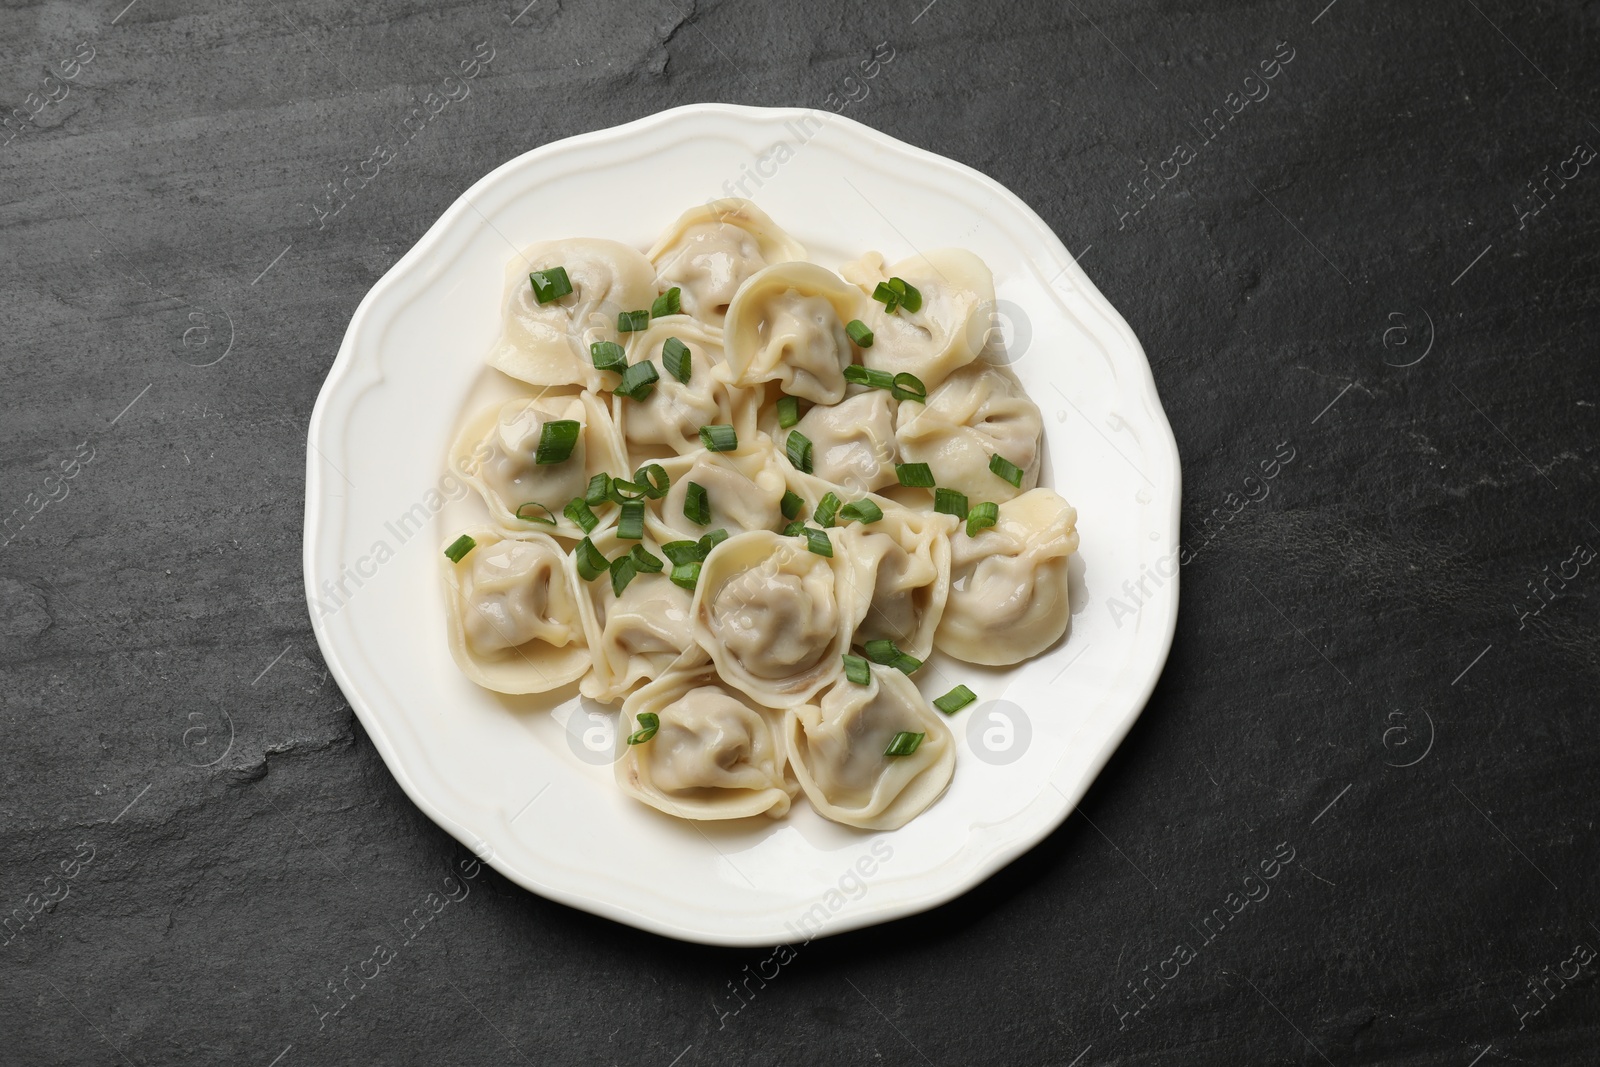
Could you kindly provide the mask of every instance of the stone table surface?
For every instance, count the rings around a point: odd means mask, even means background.
[[[0,9],[0,517],[0,1064],[898,1064],[1470,1064],[1595,1062],[1600,1023],[1595,691],[1600,665],[1596,325],[1600,4],[1466,0],[1392,6],[1367,0],[796,3],[570,0],[225,3],[23,0]],[[1146,711],[1076,813],[1035,850],[963,898],[922,916],[809,944],[764,984],[771,954],[678,944],[545,901],[483,868],[401,953],[391,934],[471,858],[406,800],[329,676],[312,635],[300,568],[307,419],[355,305],[465,187],[502,161],[540,144],[704,99],[829,108],[992,175],[1042,214],[1136,331],[1148,353],[1185,465],[1183,601],[1170,661]],[[434,115],[336,216],[317,208],[416,109]],[[461,100],[429,98],[473,51],[492,55]],[[895,56],[868,81],[858,74],[881,43]],[[1260,465],[1290,452],[1262,499]],[[1235,912],[1224,933],[1202,936],[1206,916]]]

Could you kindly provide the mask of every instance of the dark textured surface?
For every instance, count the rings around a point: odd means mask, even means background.
[[[0,93],[23,113],[0,152],[0,516],[0,910],[0,1063],[900,1064],[1466,1064],[1595,1062],[1600,1016],[1595,836],[1600,565],[1574,546],[1598,546],[1595,345],[1600,167],[1531,199],[1528,184],[1594,144],[1600,5],[1495,0],[1179,3],[699,3],[688,0],[210,4],[9,3],[0,15]],[[322,665],[310,629],[299,568],[306,418],[360,296],[473,180],[526,148],[699,99],[824,107],[880,40],[897,54],[846,114],[993,175],[1043,214],[1144,341],[1184,458],[1188,562],[1175,647],[1150,707],[1073,818],[1034,852],[965,898],[925,916],[805,946],[744,1003],[729,985],[774,968],[767,953],[678,945],[540,900],[488,871],[447,883],[469,857],[403,798]],[[495,50],[488,70],[408,141],[401,122],[481,40]],[[320,230],[311,206],[382,144],[394,150],[385,170]],[[1264,59],[1294,55],[1213,142],[1201,125]],[[1243,880],[1283,843],[1295,858],[1209,943],[1202,920],[1267,883]],[[1195,155],[1136,215],[1129,189],[1183,144]],[[1294,454],[1265,497],[1228,516],[1282,441]],[[330,985],[381,968],[336,1017]],[[1128,983],[1179,969],[1141,1011]],[[93,49],[65,89],[46,75]]]

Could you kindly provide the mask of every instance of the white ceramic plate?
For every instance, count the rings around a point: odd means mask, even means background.
[[[360,303],[309,424],[305,572],[315,631],[327,662],[396,779],[422,811],[512,880],[551,899],[673,938],[725,945],[789,944],[918,912],[958,896],[1031,847],[1065,819],[1142,709],[1162,668],[1175,626],[1180,475],[1177,452],[1139,342],[1038,216],[1006,189],[979,173],[827,112],[698,104],[539,148],[499,167],[464,194]],[[580,700],[573,687],[547,698],[502,698],[473,686],[457,670],[446,647],[439,547],[475,516],[476,502],[445,473],[445,451],[464,409],[498,387],[481,359],[498,333],[503,264],[526,244],[558,236],[602,236],[645,248],[684,209],[724,195],[749,195],[828,267],[877,249],[890,260],[949,245],[973,250],[992,267],[1014,368],[1045,414],[1046,480],[1078,509],[1081,543],[1069,636],[1040,657],[1009,670],[973,668],[935,657],[917,679],[930,698],[963,681],[984,701],[952,717],[959,759],[948,793],[903,830],[866,835],[822,820],[799,798],[788,818],[721,825],[677,822],[627,797],[612,783],[612,709]]]

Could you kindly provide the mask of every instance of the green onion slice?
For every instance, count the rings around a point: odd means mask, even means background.
[[[797,430],[792,430],[787,436],[785,448],[786,455],[790,463],[797,469],[808,474],[813,472],[813,444],[807,437]]]
[[[893,376],[891,390],[895,399],[902,401],[912,401],[925,404],[927,391],[926,387],[920,378],[908,372],[903,372]]]
[[[926,463],[896,464],[896,472],[899,483],[904,486],[913,487],[931,488],[935,486],[935,482],[930,466]]]
[[[863,499],[846,504],[838,513],[846,522],[855,521],[866,524],[878,521],[883,518],[883,513],[880,507],[874,502],[868,499]]]
[[[651,317],[656,318],[680,313],[681,309],[680,297],[681,293],[680,287],[672,287],[655,298],[649,312]]]
[[[787,524],[783,531],[783,536],[800,536],[804,533],[806,528],[803,520],[796,519]]]
[[[709,425],[700,427],[699,436],[707,450],[713,452],[728,452],[736,450],[738,446],[737,434],[735,428],[730,425]]]
[[[610,501],[617,504],[622,504],[630,501],[643,499],[649,495],[649,488],[647,484],[640,484],[619,478],[610,478],[608,485],[607,496]]]
[[[527,502],[518,506],[514,513],[515,517],[524,521],[535,522],[552,526],[558,525],[554,515],[548,508],[538,502]],[[536,509],[544,513],[542,515],[532,512],[526,509]]]
[[[628,556],[640,572],[649,573],[660,573],[664,568],[663,561],[640,545],[634,545]]]
[[[894,376],[885,371],[870,368],[860,365],[852,364],[844,368],[843,376],[847,382],[866,385],[873,388],[889,390],[894,390]]]
[[[571,456],[579,437],[582,428],[580,422],[573,420],[554,420],[543,425],[535,456],[535,465],[550,465],[564,462]]]
[[[799,517],[805,503],[804,499],[791,490],[786,490],[780,502],[780,510],[785,519],[793,520]]]
[[[609,569],[614,596],[620,597],[632,580],[638,573],[638,567],[630,554],[624,554],[611,561]]]
[[[967,535],[972,538],[981,529],[995,526],[998,520],[998,505],[993,502],[982,502],[972,507],[967,517]]]
[[[829,558],[834,556],[833,546],[830,537],[823,529],[806,528],[802,532],[808,543],[808,548],[812,553]]]
[[[841,499],[830,490],[819,500],[814,513],[814,518],[819,527],[827,527],[832,525],[841,505]]]
[[[872,661],[881,665],[889,665],[901,653],[893,641],[889,639],[877,639],[866,642],[863,647],[866,657]]]
[[[623,503],[617,529],[617,538],[631,540],[640,540],[643,535],[644,502],[640,500],[628,500]]]
[[[588,483],[583,499],[590,507],[597,507],[602,505],[610,499],[611,485],[611,477],[605,473],[600,473],[593,476]]]
[[[692,592],[696,587],[703,564],[699,560],[675,565],[670,573],[670,579],[674,584]]]
[[[873,299],[884,304],[886,314],[892,314],[898,306],[902,295],[888,282],[879,282],[871,295]]]
[[[919,311],[922,305],[922,296],[919,290],[901,278],[890,278],[890,284],[899,293],[899,303],[906,310],[913,313]]]
[[[924,739],[925,733],[900,731],[895,734],[884,751],[885,757],[904,757],[914,754]]]
[[[995,454],[990,458],[989,470],[1015,487],[1020,488],[1024,474],[1022,469],[999,454]]]
[[[627,744],[634,745],[645,743],[651,740],[658,732],[660,723],[658,714],[653,712],[640,712],[636,718],[639,729],[629,735],[627,739]]]
[[[688,482],[686,488],[683,510],[684,516],[695,524],[703,526],[711,522],[711,516],[708,495],[706,489],[697,483]]]
[[[563,513],[568,519],[583,530],[585,534],[591,533],[598,525],[599,521],[586,501],[582,498],[575,498],[565,506]]]
[[[585,581],[592,581],[609,568],[609,562],[588,537],[584,537],[574,551],[576,567],[580,577]]]
[[[445,548],[444,553],[453,563],[459,563],[476,545],[476,541],[469,535],[463,534]]]
[[[573,292],[570,280],[564,267],[557,266],[543,270],[530,273],[529,278],[537,302],[541,305],[549,303]]]
[[[947,693],[932,702],[933,706],[946,715],[950,715],[968,706],[977,700],[977,696],[965,685],[958,685]]]
[[[844,667],[844,672],[848,680],[855,684],[864,686],[870,684],[870,668],[866,659],[847,653],[842,656]]]
[[[692,540],[675,540],[661,545],[661,551],[675,566],[703,561],[707,553],[701,542]]]
[[[636,332],[645,330],[648,326],[651,315],[649,310],[640,310],[619,312],[617,322],[617,329],[619,333]]]
[[[852,341],[859,347],[863,349],[872,347],[874,340],[874,334],[861,320],[855,319],[847,324],[846,331]]]
[[[726,529],[718,528],[707,533],[700,538],[700,543],[703,547],[706,555],[719,544],[728,539],[729,534]]]
[[[659,463],[651,463],[634,472],[632,483],[641,488],[650,499],[659,499],[665,495],[670,487],[670,478],[665,469]]]
[[[687,346],[675,337],[669,337],[664,343],[662,353],[663,363],[673,377],[681,383],[686,384],[691,380],[692,370],[691,353]]]
[[[621,380],[613,391],[617,394],[636,401],[643,401],[648,398],[659,378],[658,372],[652,362],[645,360],[628,367],[621,375]]]
[[[939,513],[950,515],[960,519],[965,519],[968,515],[970,509],[968,499],[965,494],[956,490],[940,487],[935,489],[934,510]]]
[[[777,401],[777,411],[780,428],[788,429],[796,424],[800,419],[799,406],[799,398],[792,396],[784,395]]]
[[[592,362],[597,369],[621,372],[627,368],[626,352],[621,345],[610,341],[599,341],[591,344],[590,349]]]

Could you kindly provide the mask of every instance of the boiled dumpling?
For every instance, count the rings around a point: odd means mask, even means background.
[[[1001,367],[978,361],[960,369],[930,391],[924,404],[901,402],[897,415],[896,439],[902,463],[928,462],[938,484],[965,493],[973,503],[984,501],[1004,502],[1034,487],[1038,483],[1042,438],[1042,422],[1038,406],[1028,398],[1017,380]],[[996,453],[1023,470],[1022,486],[1017,487],[993,472],[988,464]]]
[[[786,773],[786,755],[782,736],[765,713],[739,693],[720,683],[713,671],[673,672],[637,690],[624,702],[618,740],[621,757],[615,765],[616,778],[622,789],[640,800],[676,817],[703,820],[732,819],[764,814],[776,818],[786,814],[797,789]],[[645,713],[657,716],[655,736],[630,746],[626,739],[641,729],[639,717]]]
[[[837,555],[849,569],[849,582],[857,588],[870,591],[870,605],[853,635],[856,646],[880,639],[892,640],[901,651],[925,660],[933,647],[935,631],[943,615],[950,588],[951,558],[950,535],[958,524],[952,516],[882,505],[883,518],[867,525],[853,522],[832,533]]]
[[[802,789],[819,813],[833,821],[865,829],[888,830],[900,828],[934,802],[946,789],[954,770],[954,742],[948,729],[933,711],[912,680],[897,669],[873,664],[867,686],[841,679],[826,692],[818,704],[796,707],[787,712],[790,761]],[[884,752],[899,733],[924,734],[914,753],[890,757]]]
[[[699,428],[709,425],[733,425],[742,440],[754,434],[756,395],[728,384],[720,332],[680,315],[653,319],[648,329],[632,335],[628,347],[629,364],[650,360],[655,366],[660,379],[643,402],[620,396],[614,397],[616,420],[622,432],[634,466],[667,453],[685,454],[702,450]],[[690,381],[682,383],[668,370],[662,351],[669,338],[675,338],[689,350]]]
[[[880,301],[868,299],[861,317],[874,336],[873,344],[862,352],[862,364],[891,374],[912,373],[930,390],[955,370],[973,360],[983,348],[988,333],[974,317],[994,306],[993,274],[978,256],[961,249],[939,249],[886,267],[883,255],[873,252],[841,268],[841,274],[870,297],[878,285],[895,276],[917,288],[923,298],[919,310],[913,313],[901,307],[890,313]]]
[[[446,562],[448,626],[451,652],[462,672],[479,685],[506,694],[542,693],[579,679],[589,670],[590,660],[566,555],[553,539],[541,533],[508,534],[485,527],[467,531],[477,544],[457,562]]]
[[[806,539],[767,532],[752,532],[734,536],[715,547],[704,562],[694,598],[695,637],[708,653],[722,678],[764,706],[781,708],[803,703],[840,674],[849,639],[866,608],[868,593],[842,588],[830,559],[809,551]]]
[[[679,287],[682,311],[707,324],[720,327],[736,291],[751,275],[771,264],[805,259],[806,251],[757,206],[748,200],[734,198],[714,201],[685,212],[659,239],[647,256],[656,269],[659,290]]]
[[[607,574],[585,583],[577,602],[595,669],[579,685],[584,696],[613,703],[642,682],[655,678],[671,668],[703,664],[707,657],[695,640],[691,612],[691,593],[669,581],[671,565],[653,540],[621,540],[611,531],[593,535],[591,541],[606,558],[613,559],[639,545],[664,563],[659,573],[638,572],[618,597]]]
[[[584,534],[562,511],[573,498],[584,496],[589,479],[599,472],[620,472],[625,464],[612,420],[604,404],[589,393],[577,395],[550,395],[509,401],[487,408],[469,421],[452,450],[452,464],[481,494],[495,522],[514,530],[542,528],[529,514],[556,521],[547,531],[576,539]],[[579,437],[567,459],[557,463],[538,464],[537,453],[546,423],[571,420],[580,423]],[[526,507],[520,519],[517,510],[532,502],[549,511]],[[605,506],[595,510],[608,518],[615,512]]]
[[[747,530],[777,530],[785,524],[780,507],[787,483],[776,452],[764,435],[754,435],[751,441],[741,437],[741,446],[737,452],[718,453],[704,452],[662,461],[672,483],[667,494],[650,506],[647,516],[654,532],[664,541],[678,538],[695,539],[712,530],[723,529],[732,535]],[[683,513],[691,482],[702,487],[706,492],[710,521],[701,526]]]
[[[538,243],[510,262],[506,267],[501,336],[489,354],[488,365],[529,384],[550,386],[579,385],[598,390],[606,382],[593,365],[589,347],[594,341],[617,341],[617,312],[649,309],[656,295],[653,266],[638,250],[614,241],[579,237]],[[565,268],[573,292],[543,305],[538,303],[528,275],[557,266]]]
[[[886,390],[871,389],[832,405],[814,405],[793,427],[813,443],[813,474],[841,487],[863,491],[872,491],[897,483],[893,406],[895,402]]]
[[[823,404],[835,404],[845,396],[844,368],[854,361],[854,348],[845,330],[846,323],[861,315],[862,295],[827,269],[807,262],[787,262],[768,267],[751,277],[735,296],[726,319],[724,342],[734,383],[742,387],[777,381],[785,393]]]
[[[963,529],[951,537],[952,587],[934,641],[936,648],[966,662],[996,666],[1015,664],[1042,652],[1064,634],[1070,615],[1068,583],[1069,557],[1079,548],[1075,509],[1050,489],[1037,488],[999,505],[999,522],[970,538]]]

